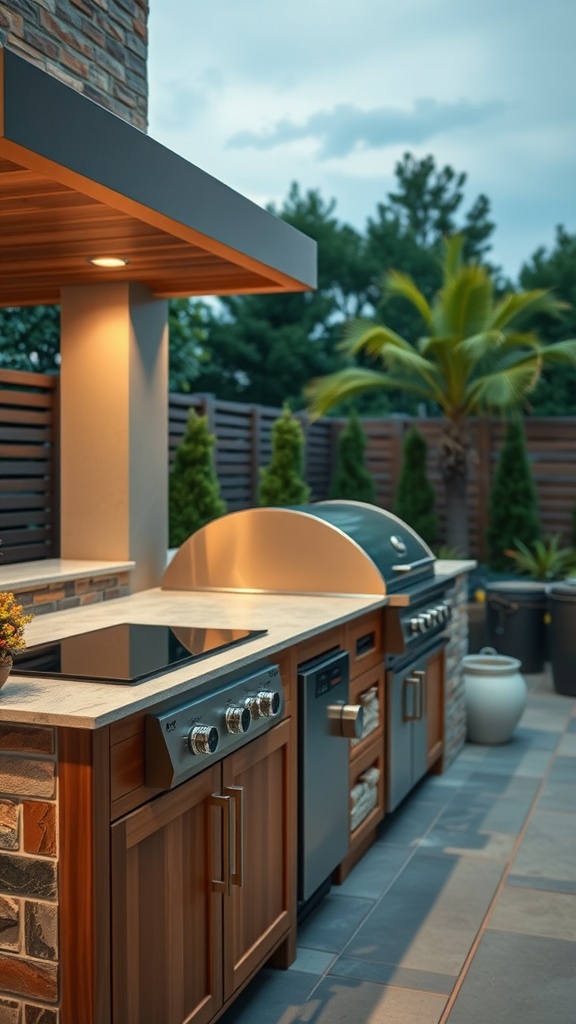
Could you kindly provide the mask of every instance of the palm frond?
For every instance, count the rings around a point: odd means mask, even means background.
[[[390,347],[402,349],[408,351],[415,351],[411,343],[388,327],[363,319],[358,318],[349,321],[344,325],[343,334],[343,340],[337,348],[350,356],[355,356],[360,352],[364,352],[372,357],[384,360],[385,356],[385,350]]]
[[[518,407],[535,386],[540,374],[541,361],[538,355],[533,355],[505,368],[501,368],[472,380],[466,388],[464,399],[464,415],[476,413],[497,411]]]
[[[471,336],[462,338],[458,340],[455,346],[458,352],[465,356],[470,360],[474,361],[484,359],[487,355],[499,350],[505,344],[506,338],[502,331],[492,330],[487,330]]]
[[[478,334],[490,326],[489,320],[492,309],[492,283],[485,269],[479,266],[469,265],[462,268],[459,273],[450,279],[439,292],[433,307],[433,333],[461,337]]]
[[[405,339],[387,327],[367,323],[366,321],[353,321],[345,327],[345,341],[341,347],[349,356],[356,356],[360,351],[378,360],[387,368],[393,368],[400,367],[424,376],[432,371],[429,360],[420,355],[419,351]]]
[[[426,381],[419,381],[413,378],[406,378],[401,375],[386,374],[372,370],[355,367],[351,367],[311,381],[305,389],[307,405],[314,418],[324,415],[335,406],[368,390],[384,389],[389,390],[401,389],[429,400],[435,400],[435,394]]]
[[[407,300],[410,304],[416,308],[426,325],[430,328],[431,322],[432,312],[428,301],[410,276],[393,270],[385,277],[384,298],[401,297]]]
[[[543,346],[541,352],[544,364],[562,364],[576,365],[576,339],[567,339],[559,342]]]
[[[565,304],[556,299],[550,291],[545,289],[535,289],[521,293],[507,293],[495,306],[489,326],[496,329],[503,329],[508,326],[514,321],[522,318],[526,315],[534,315],[538,313],[546,313],[553,316],[559,316],[562,309],[566,308]]]
[[[463,255],[464,237],[461,233],[444,239],[443,250],[443,276],[444,282],[457,275],[461,269],[463,264],[462,255]]]

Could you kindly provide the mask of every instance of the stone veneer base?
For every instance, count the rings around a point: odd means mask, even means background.
[[[122,572],[105,576],[98,576],[41,584],[12,586],[11,590],[16,594],[26,613],[36,615],[54,612],[114,599],[126,596],[130,593],[130,572]]]
[[[59,1024],[58,903],[57,875],[58,855],[57,751],[55,729],[6,723],[0,725],[0,1024]]]

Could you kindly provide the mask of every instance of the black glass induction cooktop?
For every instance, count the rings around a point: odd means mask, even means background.
[[[267,630],[253,630],[123,623],[78,634],[30,647],[14,658],[13,674],[125,684],[138,683],[175,668],[181,667],[265,634]]]

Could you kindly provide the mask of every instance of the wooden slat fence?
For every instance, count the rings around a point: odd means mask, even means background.
[[[58,423],[58,378],[0,369],[0,537],[4,563],[57,556],[59,548]],[[211,431],[216,436],[215,463],[222,496],[230,512],[257,504],[260,468],[269,464],[272,426],[281,412],[278,408],[220,401],[209,395],[171,395],[169,409],[168,454],[170,462],[185,430],[190,410],[207,415]],[[544,533],[560,533],[567,544],[572,541],[572,517],[576,501],[576,418],[526,418],[525,427],[528,451],[539,500],[539,511]],[[366,437],[366,464],[376,483],[378,505],[392,510],[401,466],[404,436],[412,424],[416,425],[428,442],[428,474],[436,491],[440,543],[444,535],[445,505],[435,454],[441,421],[396,416],[362,421]],[[470,422],[473,456],[470,472],[469,501],[472,556],[484,560],[490,485],[507,426],[502,421],[485,419]],[[327,497],[337,458],[337,436],[346,422],[328,418],[311,422],[305,414],[300,414],[306,440],[304,471],[315,501]]]
[[[0,565],[55,557],[59,549],[59,507],[58,378],[46,375],[0,370],[0,541]]]

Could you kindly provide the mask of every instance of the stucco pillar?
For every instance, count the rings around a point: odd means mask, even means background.
[[[139,590],[158,585],[166,562],[168,527],[167,491],[168,341],[166,300],[154,300],[146,287],[131,282],[63,288],[61,309],[61,558],[136,561],[132,589]]]

